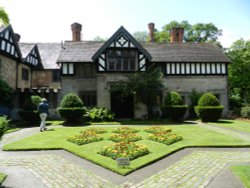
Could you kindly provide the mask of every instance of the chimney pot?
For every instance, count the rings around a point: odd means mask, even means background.
[[[183,42],[184,28],[179,27],[175,27],[171,29],[170,32],[170,42],[173,43],[181,43]]]
[[[21,35],[17,33],[14,34],[16,42],[19,42],[21,37]]]
[[[82,25],[78,23],[74,22],[76,23],[71,24],[72,36],[72,41],[76,42],[77,41],[81,41],[81,35]]]
[[[149,36],[149,41],[151,42],[155,42],[154,35],[155,28],[155,24],[154,23],[150,23],[148,24]]]

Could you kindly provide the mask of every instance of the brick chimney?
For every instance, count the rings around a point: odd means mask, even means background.
[[[16,42],[19,42],[21,37],[21,35],[17,33],[14,34]]]
[[[148,25],[149,35],[148,33],[149,37],[149,41],[151,42],[155,42],[154,35],[155,28],[155,24],[153,23],[149,23]]]
[[[72,36],[72,41],[76,42],[77,41],[81,41],[81,35],[82,25],[78,23],[74,22],[76,23],[71,24]]]
[[[173,43],[181,43],[183,42],[184,28],[175,28],[175,27],[171,29],[170,32],[170,42]]]

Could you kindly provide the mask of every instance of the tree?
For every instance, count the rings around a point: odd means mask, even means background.
[[[13,89],[9,86],[7,82],[2,79],[1,78],[0,76],[0,106],[11,106],[12,101],[13,97],[13,93],[14,93]]]
[[[232,62],[229,66],[229,86],[231,91],[235,91],[235,87],[240,89],[240,94],[243,99],[245,104],[249,104],[250,100],[250,49],[250,40],[246,41],[242,39],[240,39],[233,43],[226,53]]]
[[[199,23],[192,25],[187,21],[178,22],[176,21],[172,21],[164,26],[163,25],[162,31],[155,35],[159,35],[158,40],[161,42],[170,41],[170,36],[169,32],[171,28],[176,27],[183,27],[184,29],[184,42],[218,42],[218,37],[222,35],[222,30],[218,29],[214,24],[210,23],[206,24],[202,23]]]
[[[134,33],[133,32],[133,37],[139,42],[147,42],[148,40],[148,36],[146,31],[141,31],[143,32],[138,31]]]
[[[6,25],[9,23],[9,17],[7,13],[6,12],[3,7],[0,7],[0,25],[3,25],[1,24]]]
[[[96,36],[94,39],[94,41],[103,42],[107,41],[107,39],[105,39],[99,36]]]
[[[125,96],[127,95],[136,94],[139,99],[147,106],[148,116],[149,119],[153,118],[153,107],[156,105],[157,101],[157,97],[160,93],[164,87],[163,85],[162,76],[163,76],[161,70],[151,65],[145,72],[137,72],[134,74],[128,76],[128,81],[124,83],[122,83],[113,88],[115,90],[120,90]]]

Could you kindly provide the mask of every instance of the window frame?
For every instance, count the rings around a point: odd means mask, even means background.
[[[75,75],[75,64],[73,63],[68,62],[66,63],[62,63],[61,68],[61,74],[65,76],[71,76]],[[70,71],[71,69],[72,71],[73,72]]]
[[[25,68],[22,68],[22,80],[25,81],[29,81],[29,70]]]
[[[138,70],[138,52],[136,49],[126,48],[108,48],[106,52],[107,61],[106,62],[107,71],[110,72],[134,72]],[[111,54],[113,50],[114,55],[113,57],[109,55]],[[112,62],[112,63],[113,68],[111,69],[110,70],[111,63]],[[131,52],[135,54],[131,56]],[[122,54],[120,55],[116,55],[120,53]],[[128,55],[125,54],[127,53]],[[112,61],[110,60],[112,59]],[[126,67],[128,68],[125,68]]]

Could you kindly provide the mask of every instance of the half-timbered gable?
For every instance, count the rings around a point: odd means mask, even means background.
[[[133,37],[122,25],[113,35],[108,41],[104,43],[102,47],[94,54],[92,58],[94,62],[97,62],[98,66],[98,72],[123,72],[146,71],[146,63],[151,60],[151,56]]]
[[[18,61],[19,60],[20,60],[22,56],[16,40],[15,37],[15,35],[11,26],[10,24],[9,26],[5,27],[4,26],[0,27],[0,53],[4,55],[6,55],[11,58]]]

